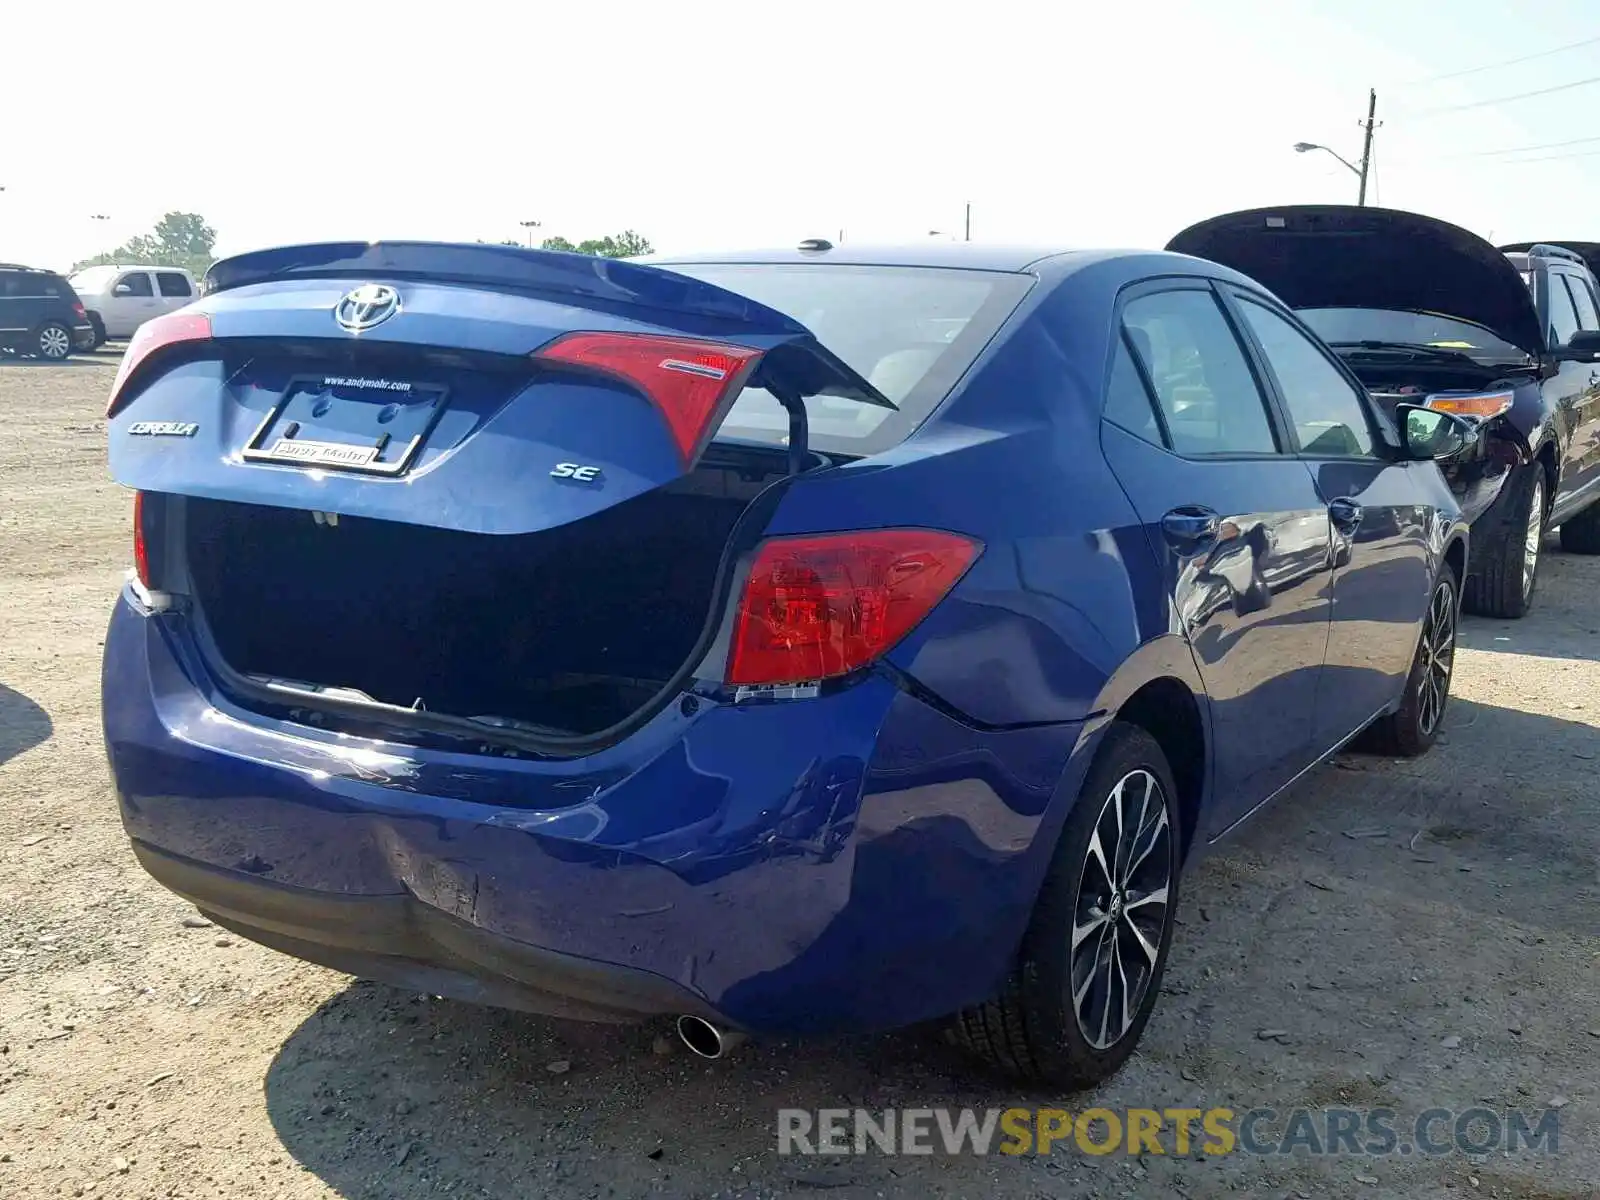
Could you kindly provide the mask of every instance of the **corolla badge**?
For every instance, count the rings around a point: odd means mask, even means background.
[[[198,432],[198,424],[193,422],[159,421],[139,421],[128,425],[127,434],[135,436],[165,436],[192,437]]]
[[[360,332],[378,325],[399,311],[399,295],[393,287],[369,282],[351,291],[341,298],[334,308],[334,316],[340,326],[350,332]]]

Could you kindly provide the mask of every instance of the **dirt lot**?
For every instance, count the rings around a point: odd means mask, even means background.
[[[1314,776],[1191,876],[1167,989],[1140,1054],[1094,1101],[1113,1107],[1392,1106],[1410,1117],[1430,1107],[1561,1108],[1558,1153],[1435,1158],[1089,1157],[1062,1147],[1051,1157],[799,1159],[775,1154],[777,1108],[1058,1105],[1081,1110],[1087,1098],[1032,1096],[964,1074],[964,1064],[925,1035],[746,1047],[737,1057],[708,1065],[645,1029],[617,1032],[470,1008],[364,985],[221,935],[143,875],[127,850],[108,788],[98,721],[98,659],[107,610],[130,553],[128,497],[107,480],[101,411],[116,359],[104,353],[54,366],[0,361],[0,1159],[0,1197],[354,1197],[914,1196],[921,1197],[1169,1196],[1593,1197],[1600,1182],[1600,786],[1600,562],[1551,553],[1535,614],[1523,623],[1467,622],[1445,744],[1417,763],[1347,757]]]

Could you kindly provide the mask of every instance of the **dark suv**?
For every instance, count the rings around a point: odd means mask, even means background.
[[[90,350],[95,345],[95,334],[84,307],[70,284],[56,272],[14,264],[0,263],[0,348],[49,360],[62,361],[74,350]]]
[[[1416,403],[1475,419],[1480,433],[1470,446],[1439,465],[1472,529],[1464,606],[1481,615],[1520,618],[1531,605],[1544,531],[1560,525],[1564,550],[1600,554],[1600,305],[1600,292],[1582,254],[1545,244],[1512,256],[1465,229],[1424,215],[1369,207],[1313,205],[1236,212],[1201,222],[1174,237],[1166,248],[1222,263],[1257,279],[1297,311],[1383,404]]]

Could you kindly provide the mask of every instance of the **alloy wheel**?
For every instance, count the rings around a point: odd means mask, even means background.
[[[1422,672],[1419,687],[1417,710],[1418,727],[1424,737],[1431,736],[1439,724],[1449,691],[1456,635],[1456,611],[1454,587],[1447,581],[1441,581],[1436,588],[1425,618],[1419,650]]]
[[[1533,487],[1529,513],[1524,540],[1522,593],[1525,599],[1533,592],[1543,533],[1543,480],[1536,480]]]
[[[41,331],[39,338],[39,348],[41,356],[47,359],[57,360],[66,358],[71,348],[71,337],[65,329],[57,325],[50,325]]]
[[[1119,1042],[1133,1025],[1158,964],[1166,929],[1173,871],[1172,834],[1164,789],[1153,773],[1142,768],[1129,772],[1112,788],[1094,825],[1079,880],[1070,948],[1071,1001],[1080,1032],[1093,1048],[1104,1051]]]

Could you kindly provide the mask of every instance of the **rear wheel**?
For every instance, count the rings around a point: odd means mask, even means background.
[[[88,312],[88,319],[94,331],[93,349],[98,349],[105,344],[107,337],[103,321],[99,314],[94,312]]]
[[[1600,555],[1600,502],[1561,524],[1559,532],[1561,548],[1566,552],[1584,555]]]
[[[61,322],[51,321],[40,326],[35,335],[35,351],[40,358],[53,361],[65,360],[70,354],[72,349],[72,335],[70,330]]]
[[[1544,531],[1545,503],[1545,472],[1542,464],[1536,461],[1518,468],[1507,484],[1503,516],[1499,528],[1481,550],[1473,548],[1471,572],[1464,589],[1463,604],[1468,613],[1501,618],[1521,618],[1529,610],[1536,585],[1538,564]]]
[[[1399,708],[1375,722],[1361,738],[1362,748],[1401,757],[1414,757],[1425,753],[1436,742],[1449,695],[1456,641],[1457,619],[1456,574],[1447,566],[1436,581],[1425,616],[1414,661]]]
[[[1088,1088],[1116,1072],[1134,1051],[1156,1002],[1172,936],[1180,866],[1179,816],[1175,783],[1161,746],[1143,728],[1118,721],[1111,726],[1066,824],[1013,970],[998,997],[957,1017],[952,1033],[958,1043],[1014,1076],[1066,1089]]]

